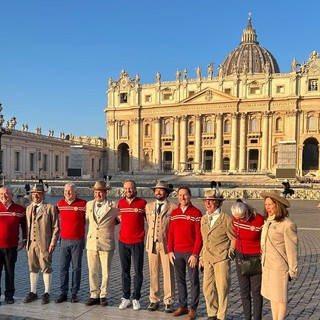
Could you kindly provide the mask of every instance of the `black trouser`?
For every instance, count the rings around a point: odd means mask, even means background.
[[[120,261],[122,269],[122,282],[123,298],[130,299],[131,287],[131,277],[130,273],[131,267],[131,258],[132,256],[134,271],[134,288],[133,292],[132,299],[140,300],[141,295],[141,291],[143,279],[143,273],[144,251],[144,242],[141,242],[133,244],[126,244],[120,241],[119,242],[119,251]]]
[[[194,268],[189,267],[188,260],[192,254],[192,252],[182,252],[174,251],[175,257],[175,261],[174,261],[176,280],[178,290],[179,300],[179,307],[187,307],[188,305],[187,297],[188,297],[187,289],[186,276],[186,269],[188,270],[189,278],[191,286],[191,294],[190,309],[197,310],[199,302],[200,290],[199,271],[198,266]]]
[[[14,248],[0,248],[0,285],[1,283],[1,278],[3,267],[4,265],[5,271],[5,293],[4,291],[5,298],[13,298],[15,291],[14,277],[15,275],[15,264],[17,260],[17,247],[12,247]],[[1,288],[0,290],[0,296],[1,294]]]
[[[240,289],[241,298],[244,311],[244,315],[246,320],[251,320],[253,315],[254,320],[262,320],[262,314],[263,298],[261,295],[261,274],[250,276],[244,276],[241,274],[240,265],[236,263],[237,276],[238,278]],[[247,255],[240,253],[239,256],[249,260],[253,258],[260,258],[260,255]],[[253,305],[253,313],[251,310],[251,305]],[[238,251],[237,254],[238,257]]]

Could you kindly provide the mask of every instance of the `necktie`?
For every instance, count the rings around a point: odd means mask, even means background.
[[[158,203],[157,213],[160,214],[161,212],[161,210],[163,203]]]
[[[33,214],[35,217],[37,213],[37,209],[38,207],[36,204],[33,208]]]

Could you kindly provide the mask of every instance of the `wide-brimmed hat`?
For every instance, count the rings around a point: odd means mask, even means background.
[[[219,190],[215,189],[210,189],[205,191],[204,197],[198,199],[206,200],[210,200],[223,201],[225,200],[222,194]]]
[[[28,192],[33,193],[42,193],[40,192],[44,193],[46,192],[44,188],[44,185],[42,184],[34,184],[33,188]]]
[[[280,202],[281,203],[286,207],[290,207],[290,203],[289,202],[284,196],[281,191],[275,190],[271,190],[267,192],[262,192],[261,191],[260,196],[265,199],[266,198],[270,198]]]
[[[170,193],[174,190],[172,185],[170,185],[166,182],[164,181],[158,181],[156,185],[156,186],[149,188],[154,191],[156,189],[162,189],[166,190]]]
[[[95,190],[110,190],[111,188],[111,186],[107,185],[105,181],[99,181],[95,182],[95,183],[92,189]]]

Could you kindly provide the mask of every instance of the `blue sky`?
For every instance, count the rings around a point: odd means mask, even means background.
[[[155,72],[160,71],[162,81],[174,80],[176,70],[187,68],[189,72],[189,78],[195,78],[195,67],[200,66],[204,71],[209,62],[215,62],[214,76],[218,67],[230,52],[239,45],[242,33],[247,24],[248,12],[252,12],[252,23],[257,33],[259,43],[275,56],[282,72],[289,72],[292,60],[295,56],[299,63],[306,61],[313,50],[320,51],[319,35],[320,25],[320,2],[314,1],[308,6],[297,1],[284,0],[280,1],[240,0],[219,1],[215,0],[135,0],[0,0],[0,101],[3,105],[3,113],[6,120],[16,116],[18,123],[16,128],[20,129],[22,124],[27,124],[32,132],[39,126],[46,135],[51,128],[55,131],[55,137],[61,131],[75,135],[106,136],[104,110],[107,103],[106,92],[109,78],[118,79],[122,69],[126,70],[131,78],[139,72],[142,84],[155,82]]]

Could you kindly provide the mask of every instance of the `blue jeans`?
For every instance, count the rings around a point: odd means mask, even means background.
[[[62,294],[67,295],[69,290],[69,270],[71,262],[72,264],[72,284],[71,293],[76,295],[79,290],[81,279],[81,275],[82,261],[83,251],[85,247],[85,239],[77,240],[69,240],[61,239],[60,250],[59,254],[60,274],[60,290]]]
[[[119,242],[119,253],[122,270],[122,282],[123,298],[130,299],[131,289],[130,291],[131,285],[131,278],[130,274],[131,264],[131,256],[133,260],[134,274],[134,288],[133,292],[132,299],[140,300],[141,295],[141,291],[143,279],[143,273],[144,251],[144,242],[137,243],[133,244],[126,244],[120,241]]]

